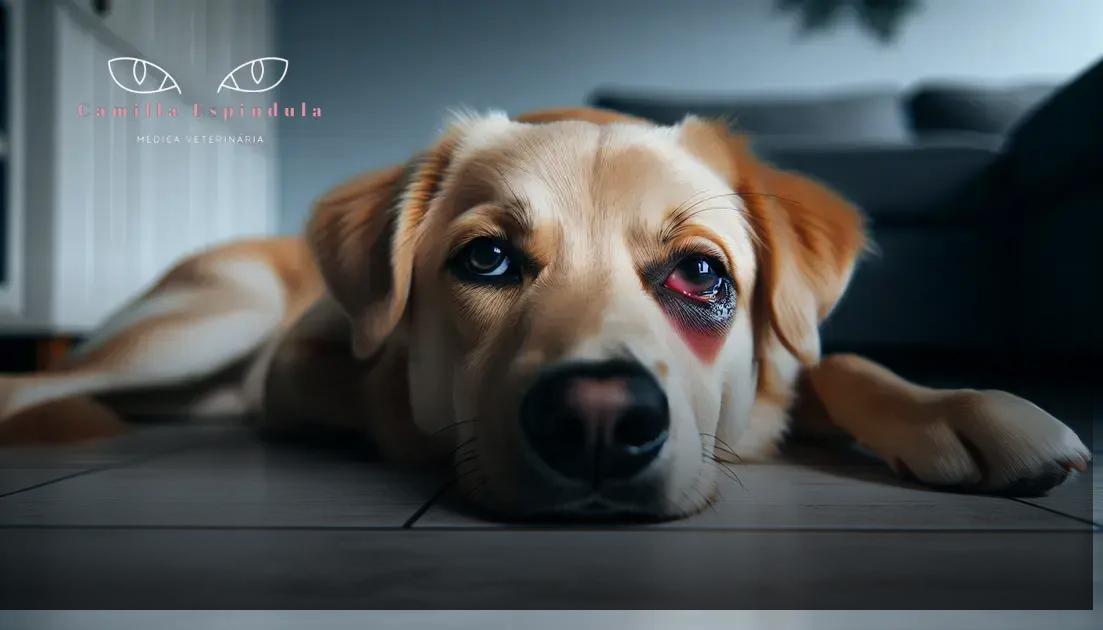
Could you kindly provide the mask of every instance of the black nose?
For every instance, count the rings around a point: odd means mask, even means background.
[[[521,409],[521,421],[524,434],[530,446],[546,464],[566,477],[591,481],[595,486],[605,479],[624,479],[638,473],[658,455],[668,435],[669,417],[667,398],[655,378],[637,363],[626,361],[611,361],[573,364],[556,369],[538,379],[525,396]]]

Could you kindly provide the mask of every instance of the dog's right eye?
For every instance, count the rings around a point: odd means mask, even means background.
[[[511,247],[506,241],[487,237],[479,237],[466,245],[454,256],[451,267],[454,273],[463,280],[475,282],[515,282],[520,280],[520,270],[510,253]]]

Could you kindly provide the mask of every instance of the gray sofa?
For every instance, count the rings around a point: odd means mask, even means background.
[[[1032,161],[1047,163],[1032,146],[1051,134],[1034,128],[1076,124],[1048,114],[1048,107],[1078,83],[1101,84],[1102,63],[1066,88],[1036,85],[994,91],[951,85],[925,85],[903,94],[882,90],[800,99],[724,100],[600,90],[590,103],[671,124],[687,113],[722,117],[753,138],[757,151],[776,165],[805,173],[833,186],[861,207],[869,219],[875,246],[859,265],[847,295],[824,326],[824,346],[835,349],[1003,354],[1061,351],[1101,350],[1097,338],[1086,346],[1081,336],[1054,330],[1057,311],[1068,317],[1098,297],[1055,295],[1074,291],[1049,278],[1056,257],[1070,256],[1060,241],[1085,221],[1084,212],[1099,217],[1100,194],[1088,193],[1060,212],[1023,207],[1015,191],[1025,190],[1036,196],[1064,179],[1059,168],[1049,182],[1039,181]],[[1079,95],[1075,115],[1092,118],[1090,98]],[[1086,277],[1077,260],[1059,261],[1080,280]],[[1049,304],[1025,304],[1040,284]],[[1103,165],[1096,152],[1081,159]],[[1070,127],[1064,135],[1071,140],[1081,127]],[[1103,147],[1103,134],[1098,134],[1096,146]],[[1032,236],[1045,231],[1044,240]]]

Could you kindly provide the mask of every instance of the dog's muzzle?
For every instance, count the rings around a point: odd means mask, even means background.
[[[660,385],[648,371],[635,362],[618,360],[603,362],[574,363],[556,368],[540,377],[523,398],[520,416],[524,435],[531,450],[553,470],[570,479],[590,482],[595,488],[610,480],[626,480],[640,472],[657,457],[667,439],[670,423],[667,399]]]

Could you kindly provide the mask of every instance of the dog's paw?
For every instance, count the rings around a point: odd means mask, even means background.
[[[908,423],[906,427],[875,449],[899,475],[933,486],[961,491],[1017,496],[1039,496],[1063,482],[1072,471],[1085,471],[1091,453],[1070,428],[1040,408],[1023,399],[1002,391],[961,390],[952,392],[930,405],[929,416]]]

